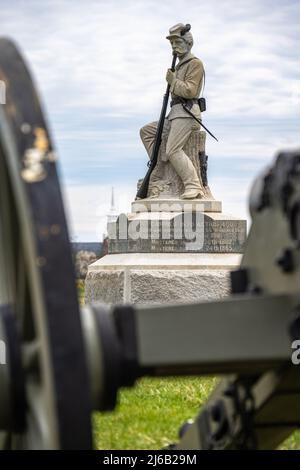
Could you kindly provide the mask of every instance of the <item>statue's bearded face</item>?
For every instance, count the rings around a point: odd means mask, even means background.
[[[173,52],[177,54],[179,56],[186,54],[190,50],[190,46],[187,43],[183,38],[175,37],[174,38],[170,38],[170,42],[172,47]]]

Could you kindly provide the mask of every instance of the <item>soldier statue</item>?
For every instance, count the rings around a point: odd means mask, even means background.
[[[190,31],[184,32],[185,25],[180,23],[170,28],[167,38],[170,41],[173,52],[180,59],[174,70],[168,69],[166,76],[166,80],[170,86],[171,98],[171,109],[164,123],[163,133],[167,138],[165,161],[169,161],[182,181],[184,186],[184,191],[180,198],[187,199],[201,198],[204,197],[203,187],[200,182],[197,172],[192,162],[183,149],[193,130],[200,130],[200,124],[184,109],[183,104],[190,110],[195,117],[201,120],[201,114],[198,102],[202,87],[204,76],[204,69],[202,61],[194,56],[191,51],[193,44],[193,37]],[[141,138],[149,156],[151,158],[158,123],[154,122],[144,126],[140,131]]]

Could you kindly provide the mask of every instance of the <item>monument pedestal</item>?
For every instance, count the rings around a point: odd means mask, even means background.
[[[157,304],[196,302],[200,300],[208,300],[223,297],[229,293],[229,272],[240,264],[241,255],[237,254],[177,253],[138,253],[130,254],[109,254],[90,265],[86,281],[85,295],[88,302],[100,301],[108,304],[121,303]]]
[[[108,224],[109,242],[109,254],[89,266],[86,282],[85,295],[88,302],[100,301],[108,304],[123,303],[155,304],[170,303],[184,303],[219,298],[229,293],[229,272],[239,265],[246,238],[246,221],[222,214],[221,201],[210,200],[150,199],[135,201],[132,205],[132,213],[120,215],[116,221]]]
[[[112,304],[119,303],[165,303],[192,302],[224,296],[229,292],[229,271],[234,269],[239,265],[246,238],[246,221],[222,214],[222,203],[215,200],[208,184],[207,173],[208,158],[205,151],[206,133],[197,125],[189,127],[192,122],[182,118],[179,111],[176,123],[165,119],[162,134],[158,133],[159,126],[155,123],[148,124],[141,129],[140,135],[149,157],[156,163],[153,168],[146,187],[139,191],[144,180],[138,180],[138,194],[145,195],[147,189],[147,198],[134,201],[130,214],[121,214],[116,221],[108,222],[108,255],[89,266],[86,282],[86,300],[90,302],[99,301]],[[202,199],[188,200],[180,199],[193,187]],[[154,156],[155,140],[159,137],[160,142],[159,149]],[[196,83],[198,79],[195,76],[195,97],[198,91]],[[177,106],[175,102],[173,110],[173,117]]]

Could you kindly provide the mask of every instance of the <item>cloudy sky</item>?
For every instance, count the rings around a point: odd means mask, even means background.
[[[208,138],[206,147],[209,158],[209,182],[215,197],[223,201],[224,212],[247,218],[247,197],[252,180],[272,159],[278,150],[299,147],[300,89],[300,0],[210,0],[206,2],[197,0],[85,0],[42,0],[0,0],[0,34],[16,40],[29,62],[41,93],[60,158],[60,169],[73,239],[84,241],[94,241],[102,238],[110,203],[111,186],[115,187],[116,203],[120,211],[129,211],[135,192],[137,179],[145,174],[147,157],[139,138],[139,127],[158,118],[166,84],[165,73],[171,62],[170,47],[165,37],[170,26],[180,22],[191,23],[195,45],[193,51],[205,64],[207,81],[205,94],[207,99],[208,110],[203,117],[205,124],[219,137],[219,144]]]

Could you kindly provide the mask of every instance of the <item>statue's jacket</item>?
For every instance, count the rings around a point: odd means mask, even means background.
[[[172,99],[179,97],[190,99],[195,99],[199,98],[201,92],[204,75],[204,67],[202,61],[194,56],[193,54],[189,53],[178,63],[175,69],[175,77],[170,88]],[[183,109],[182,104],[176,104],[172,107],[168,117],[167,115],[168,120],[172,120],[176,118],[190,118],[190,115]],[[192,107],[191,111],[197,118],[201,119],[201,114],[199,106],[196,102]]]

